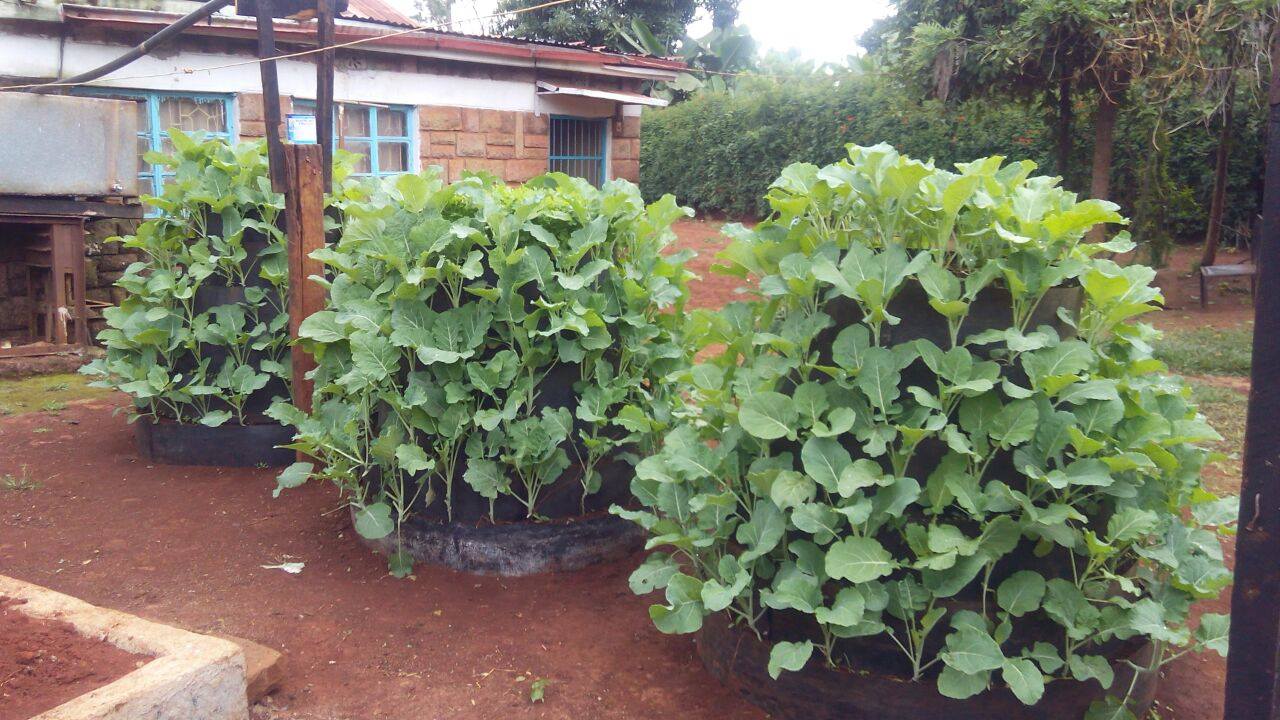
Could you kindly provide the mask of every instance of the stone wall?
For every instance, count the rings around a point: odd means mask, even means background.
[[[445,106],[420,105],[416,108],[419,162],[422,169],[433,164],[442,167],[449,182],[459,179],[464,170],[487,171],[511,183],[524,182],[547,171],[549,162],[549,118],[548,114]],[[612,118],[609,142],[610,176],[639,182],[640,116],[622,116]],[[254,139],[265,136],[262,95],[241,93],[238,97],[238,131],[241,138]],[[291,99],[285,96],[282,100],[282,116],[290,113]]]
[[[86,300],[104,303],[118,304],[124,300],[125,291],[113,285],[119,279],[130,264],[140,259],[139,253],[122,248],[119,243],[106,242],[109,237],[133,234],[140,221],[128,219],[107,219],[88,220],[85,225],[85,270]],[[95,337],[99,331],[105,327],[105,321],[91,309],[89,324],[90,337]]]
[[[524,182],[547,171],[549,152],[549,116],[545,114],[439,106],[418,106],[419,151],[421,166],[436,165],[443,167],[450,181],[458,179],[464,170],[484,170],[512,183]],[[609,143],[611,177],[623,178],[636,182],[639,178],[639,116],[624,116],[612,119]]]
[[[0,340],[11,340],[22,342],[26,340],[30,316],[35,306],[34,299],[27,294],[27,267],[24,262],[24,254],[23,245],[18,243],[2,243],[0,247]]]

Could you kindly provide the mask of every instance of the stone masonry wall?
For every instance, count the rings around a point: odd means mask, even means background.
[[[458,179],[464,170],[484,170],[512,183],[524,182],[547,171],[549,152],[549,116],[545,114],[439,106],[418,106],[419,153],[422,166],[440,165],[450,181]],[[639,117],[625,116],[613,119],[609,146],[611,177],[623,178],[636,182],[639,178]]]
[[[85,272],[86,300],[115,304],[121,303],[125,297],[125,290],[113,286],[130,264],[140,259],[139,253],[122,248],[119,243],[106,242],[109,237],[134,234],[139,220],[105,218],[87,221],[85,225]],[[96,337],[97,333],[105,327],[105,321],[91,307],[89,325],[90,337]]]
[[[420,167],[435,165],[442,167],[449,181],[458,180],[464,170],[484,170],[512,183],[524,182],[547,171],[549,152],[549,118],[548,114],[443,106],[422,105],[416,108]],[[612,118],[609,146],[611,176],[639,182],[640,116],[622,116]],[[265,136],[262,96],[258,94],[239,94],[238,133],[242,138],[260,138]],[[282,97],[282,116],[290,112],[291,98]]]

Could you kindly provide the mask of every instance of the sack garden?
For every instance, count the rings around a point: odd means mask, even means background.
[[[480,173],[446,184],[435,171],[361,182],[342,173],[329,203],[333,242],[317,252],[328,303],[289,338],[282,198],[270,190],[261,146],[205,143],[174,133],[173,181],[154,203],[161,213],[121,242],[146,254],[119,282],[130,298],[108,314],[107,356],[85,370],[132,397],[141,452],[166,462],[279,465],[278,497],[307,482],[331,482],[346,500],[356,535],[385,554],[392,574],[403,578],[419,563],[484,574],[516,575],[637,561],[630,589],[655,596],[649,613],[657,632],[696,635],[698,654],[713,676],[778,717],[1128,718],[1145,716],[1163,664],[1192,651],[1226,652],[1227,616],[1190,612],[1231,583],[1219,539],[1231,532],[1236,500],[1212,495],[1200,481],[1216,434],[1150,348],[1157,333],[1140,318],[1161,306],[1150,268],[1115,261],[1133,247],[1124,231],[1104,239],[1092,233],[1126,223],[1112,203],[1079,199],[1027,163],[988,157],[947,169],[900,155],[889,146],[848,147],[847,159],[828,166],[793,164],[767,190],[768,216],[752,228],[732,224],[714,270],[741,278],[745,302],[687,313],[689,253],[671,253],[673,221],[693,214],[668,196],[648,205],[632,184],[615,180],[599,187],[556,173],[513,187]],[[317,361],[309,413],[289,401],[289,343],[299,342]]]

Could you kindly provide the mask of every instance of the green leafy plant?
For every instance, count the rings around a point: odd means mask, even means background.
[[[170,176],[162,196],[145,198],[160,214],[142,223],[135,235],[111,239],[128,249],[142,252],[143,259],[130,265],[116,284],[129,293],[122,304],[103,311],[108,327],[97,336],[106,347],[106,354],[80,371],[99,378],[91,385],[117,389],[134,397],[136,416],[218,426],[230,421],[241,424],[251,421],[249,399],[275,381],[280,386],[289,379],[287,317],[287,263],[277,218],[283,210],[283,197],[270,189],[264,141],[231,146],[220,140],[203,140],[175,129],[170,131],[173,155],[148,154],[147,162],[162,163]],[[212,303],[201,299],[201,292],[225,290],[225,302]]]
[[[658,380],[682,365],[684,353],[674,332],[686,294],[685,254],[663,255],[673,220],[689,213],[668,196],[646,207],[634,185],[613,181],[598,190],[582,180],[555,173],[512,188],[491,176],[476,174],[447,186],[435,171],[347,187],[339,203],[345,220],[338,244],[313,253],[327,268],[328,307],[301,322],[299,336],[318,361],[311,415],[281,402],[271,414],[298,427],[296,446],[320,462],[295,464],[279,476],[279,489],[297,486],[314,475],[331,480],[349,493],[357,532],[369,539],[399,536],[401,523],[417,508],[444,506],[440,519],[453,520],[455,490],[463,484],[488,501],[490,520],[500,498],[515,498],[526,518],[539,519],[541,501],[550,487],[575,482],[582,506],[602,487],[601,462],[626,450],[648,448],[663,428],[670,390]],[[390,561],[395,575],[409,573],[408,557],[398,552]],[[571,386],[570,402],[546,402],[544,395],[564,397]]]
[[[753,281],[757,300],[694,316],[690,333],[725,349],[682,375],[689,399],[659,452],[639,462],[632,492],[645,508],[614,511],[648,528],[654,552],[630,579],[636,593],[665,590],[666,602],[649,610],[656,627],[667,633],[697,632],[707,614],[721,612],[773,644],[768,670],[774,676],[818,662],[846,668],[878,638],[900,651],[903,674],[962,699],[1003,684],[1027,705],[1039,702],[1048,681],[1095,681],[1110,692],[1105,717],[1122,717],[1131,686],[1114,686],[1113,662],[1150,640],[1156,650],[1146,672],[1189,650],[1226,651],[1227,617],[1206,613],[1193,631],[1187,615],[1193,601],[1214,596],[1231,581],[1218,540],[1234,519],[1235,501],[1208,493],[1199,475],[1212,454],[1196,444],[1218,438],[1189,401],[1190,391],[1150,354],[1155,330],[1134,320],[1160,303],[1149,267],[1118,265],[1102,256],[1132,249],[1126,232],[1098,245],[1081,240],[1094,224],[1123,222],[1112,203],[1077,199],[1049,177],[1032,177],[1033,163],[987,158],[944,170],[880,147],[849,147],[849,159],[829,166],[791,165],[769,189],[770,216],[751,230],[731,225],[721,270]],[[768,619],[779,613],[806,616],[805,633],[773,636]]]

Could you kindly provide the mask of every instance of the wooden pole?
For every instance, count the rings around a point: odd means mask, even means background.
[[[258,57],[263,61],[259,63],[263,98],[265,132],[268,150],[269,173],[273,191],[284,192],[284,156],[281,131],[280,97],[276,61],[272,59],[277,54],[274,35],[273,0],[257,0],[256,19],[258,46]]]
[[[1224,718],[1280,719],[1280,695],[1277,691],[1277,666],[1280,642],[1280,445],[1272,425],[1280,414],[1280,272],[1280,151],[1280,36],[1273,36],[1262,226],[1260,236],[1250,396],[1248,406],[1236,556]]]
[[[320,54],[317,66],[316,118],[317,134],[317,141],[321,148],[322,160],[323,188],[327,192],[332,191],[333,120],[334,50],[324,50]],[[334,9],[333,0],[318,0],[318,45],[323,48],[334,45]]]
[[[325,300],[323,287],[307,279],[310,275],[323,275],[323,263],[308,256],[314,251],[324,246],[324,198],[321,147],[313,144],[291,144],[284,147],[286,178],[286,222],[289,275],[289,335],[296,340],[299,326],[304,319],[322,308]],[[293,404],[305,412],[311,412],[312,382],[304,376],[315,367],[315,360],[296,342],[291,350]]]

